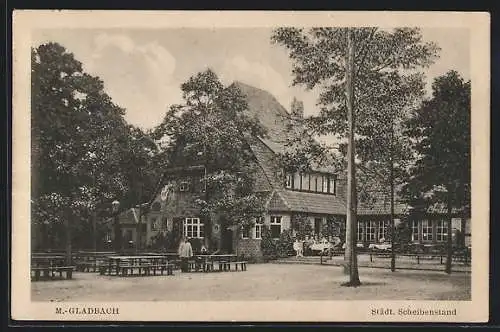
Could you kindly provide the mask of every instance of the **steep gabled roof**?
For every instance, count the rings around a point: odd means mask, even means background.
[[[276,99],[273,95],[266,91],[238,81],[234,83],[240,90],[246,98],[248,106],[247,111],[247,115],[259,119],[260,123],[267,129],[267,133],[266,137],[258,137],[274,154],[284,153],[287,149],[286,145],[287,139],[301,139],[303,125],[299,122],[293,120],[292,116]],[[335,171],[332,167],[327,167],[315,165],[313,167],[315,171],[331,173]]]
[[[269,139],[275,142],[279,142],[285,139],[289,133],[287,130],[287,125],[291,124],[290,119],[290,115],[287,111],[276,99],[273,95],[266,91],[246,84],[241,82],[235,81],[234,85],[239,88],[245,97],[248,105],[247,112],[250,117],[257,118],[267,130],[267,135]]]

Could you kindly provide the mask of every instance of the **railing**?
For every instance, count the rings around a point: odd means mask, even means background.
[[[447,253],[439,252],[441,253],[396,253],[396,259],[405,257],[411,260],[415,260],[418,265],[426,261],[431,261],[439,259],[439,264],[445,264],[447,257]],[[370,250],[361,252],[359,254],[369,255],[369,260],[371,264],[378,258],[391,258],[391,251],[382,251]],[[471,264],[471,255],[469,251],[465,251],[462,253],[453,253],[452,258],[452,262],[458,262],[462,263],[467,266]],[[330,251],[327,250],[320,253],[320,264],[324,264],[324,257],[343,256],[344,254],[344,250],[340,250]]]

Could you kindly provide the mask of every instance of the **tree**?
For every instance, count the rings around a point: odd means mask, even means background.
[[[436,56],[438,49],[435,44],[423,42],[419,29],[401,28],[390,31],[374,28],[313,28],[308,30],[293,28],[278,28],[273,33],[272,40],[286,47],[293,62],[293,84],[300,84],[309,89],[318,87],[321,91],[318,103],[320,114],[309,119],[310,126],[318,135],[333,134],[342,139],[347,139],[349,172],[348,181],[349,201],[346,240],[346,271],[351,276],[348,285],[358,285],[355,238],[356,232],[356,174],[354,164],[355,142],[368,138],[375,140],[377,131],[386,119],[390,119],[380,106],[388,99],[395,97],[387,92],[387,87],[400,81],[411,81],[418,82],[423,77],[409,73],[423,67],[430,65]],[[360,148],[360,152],[372,150]]]
[[[445,204],[447,211],[447,237],[448,251],[446,267],[446,272],[451,274],[452,244],[452,210],[457,209],[468,215],[470,207],[470,182],[471,178],[470,143],[470,114],[471,110],[470,91],[470,81],[466,81],[455,71],[451,71],[435,79],[432,86],[433,91],[431,99],[425,101],[408,122],[408,133],[414,142],[414,148],[418,156],[416,163],[410,170],[410,179],[405,189],[406,198],[414,207],[414,213],[423,213],[429,205],[437,203]]]
[[[158,140],[167,137],[169,142],[162,149],[172,166],[203,165],[206,170],[205,182],[207,187],[205,196],[197,200],[202,214],[208,220],[210,216],[216,216],[223,225],[237,225],[244,226],[262,214],[264,205],[260,196],[253,191],[255,163],[248,141],[249,136],[263,136],[266,132],[257,119],[246,115],[247,104],[245,98],[234,84],[224,87],[212,69],[197,74],[181,85],[184,101],[182,105],[172,105],[167,112],[163,121],[154,131],[154,138]]]
[[[123,170],[130,164],[129,148],[134,129],[126,123],[123,117],[125,110],[114,104],[109,96],[104,91],[104,84],[99,78],[88,75],[83,71],[82,64],[74,58],[73,54],[57,43],[46,43],[32,50],[31,128],[32,132],[32,221],[35,225],[44,224],[47,232],[52,228],[59,231],[65,223],[66,250],[70,253],[73,238],[84,240],[89,238],[78,234],[88,234],[93,229],[93,237],[96,242],[97,232],[96,218],[103,219],[110,214],[112,200],[120,199],[125,207],[130,206],[133,196],[129,184],[131,175]],[[79,244],[90,245],[89,241]]]

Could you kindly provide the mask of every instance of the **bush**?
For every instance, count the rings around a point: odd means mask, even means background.
[[[271,232],[268,226],[263,226],[262,232],[261,249],[263,257],[265,261],[273,260],[279,258],[284,258],[294,254],[293,247],[293,239],[291,230],[284,230],[280,235],[280,239],[275,239],[271,237]]]
[[[149,249],[156,250],[164,250],[167,244],[167,234],[158,233],[152,237],[151,240],[151,245],[147,247],[149,247]]]
[[[289,230],[284,230],[280,235],[280,237],[276,243],[277,255],[279,258],[287,257],[294,254],[293,243],[293,239],[292,232]]]
[[[296,237],[300,240],[304,240],[306,236],[312,234],[313,230],[311,224],[308,219],[307,215],[301,214],[296,214],[292,216],[291,223],[292,228],[296,233]]]
[[[277,253],[277,249],[276,242],[271,236],[271,232],[268,226],[264,225],[263,224],[262,230],[261,249],[264,261],[274,260],[278,257]]]

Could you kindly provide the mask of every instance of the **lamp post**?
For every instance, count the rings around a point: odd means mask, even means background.
[[[115,199],[112,203],[112,211],[114,219],[114,229],[115,237],[114,241],[115,251],[118,251],[117,252],[121,250],[121,230],[119,222],[119,217],[118,213],[120,204],[120,202],[116,200]]]

